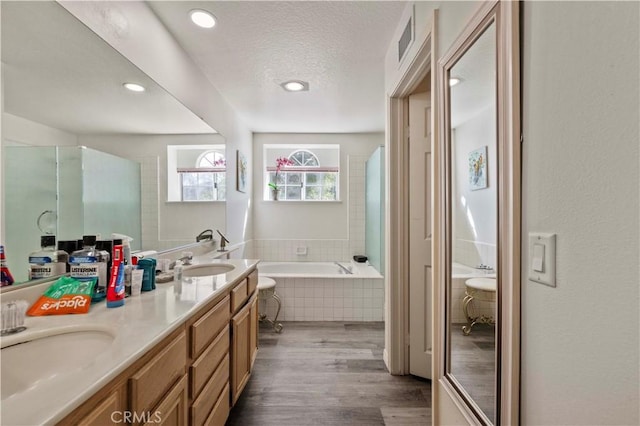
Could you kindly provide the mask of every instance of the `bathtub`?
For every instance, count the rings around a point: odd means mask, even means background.
[[[462,309],[462,302],[465,295],[465,283],[469,278],[478,277],[496,277],[494,272],[490,273],[465,265],[453,262],[452,267],[452,286],[451,303],[452,307],[451,314],[453,324],[462,324],[467,322]],[[496,317],[495,312],[495,302],[474,302],[478,313],[488,316]]]
[[[260,262],[258,266],[259,274],[271,277],[291,277],[314,278],[383,278],[374,267],[364,264],[360,264],[353,262]]]
[[[258,275],[272,277],[276,282],[276,291],[282,301],[282,308],[278,321],[383,321],[384,296],[383,277],[372,267],[352,262],[259,262],[258,267]],[[260,302],[260,313],[266,313],[271,319],[275,313],[275,303],[268,299]]]

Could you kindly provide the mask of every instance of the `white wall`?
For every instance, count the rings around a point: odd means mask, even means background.
[[[46,146],[77,146],[77,135],[11,114],[4,112],[2,119],[2,146],[21,145]]]
[[[142,182],[142,228],[144,249],[167,249],[179,245],[195,242],[195,237],[204,229],[219,229],[224,233],[226,220],[226,202],[185,203],[177,202],[167,202],[167,145],[185,145],[224,144],[224,138],[219,134],[206,135],[82,135],[78,138],[80,144],[105,152],[138,161],[142,164],[141,174]]]
[[[490,105],[465,122],[458,125],[453,132],[452,156],[455,165],[453,174],[452,197],[454,215],[453,220],[453,261],[474,267],[481,263],[496,268],[497,206],[497,156],[496,127],[489,124],[496,122],[495,105]],[[468,157],[470,152],[483,146],[487,146],[487,178],[488,188],[471,191],[469,183]]]
[[[213,128],[225,137],[228,157],[234,158],[236,150],[241,150],[251,165],[252,143],[252,136],[250,131],[232,108],[181,47],[145,2],[92,2],[60,1],[58,2],[97,34]],[[252,238],[251,207],[251,176],[249,176],[249,186],[244,194],[236,191],[236,165],[234,160],[228,165],[227,218],[227,236],[232,243],[238,243]],[[243,256],[243,251],[234,253],[234,256]]]
[[[557,289],[528,281],[524,270],[522,281],[522,424],[559,424],[639,424],[639,316],[639,139],[639,2],[524,2],[523,129],[524,133],[523,238],[526,243],[528,231],[557,233]],[[523,267],[527,266],[526,244],[523,251]]]

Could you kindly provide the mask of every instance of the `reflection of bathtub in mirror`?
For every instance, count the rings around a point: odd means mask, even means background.
[[[495,273],[491,273],[465,265],[453,262],[452,267],[452,291],[451,304],[452,308],[451,317],[452,323],[457,324],[464,324],[468,321],[464,314],[462,306],[462,302],[465,295],[465,283],[469,278],[478,277],[496,277]],[[495,302],[491,302],[477,301],[475,306],[479,314],[496,317],[495,310]]]

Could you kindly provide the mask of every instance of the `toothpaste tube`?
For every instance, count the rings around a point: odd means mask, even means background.
[[[123,245],[114,245],[113,250],[112,269],[109,284],[107,291],[107,307],[109,308],[118,307],[124,305],[125,291],[124,273],[123,252]]]

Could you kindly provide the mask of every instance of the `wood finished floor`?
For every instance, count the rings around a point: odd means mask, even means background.
[[[463,324],[454,324],[452,328],[452,342],[451,371],[456,378],[486,415],[495,423],[496,405],[496,370],[495,347],[495,326],[480,324],[475,325],[469,335],[464,335],[461,330]]]
[[[429,381],[418,379],[412,376],[393,376],[388,373],[382,359],[382,352],[384,345],[384,323],[314,322],[286,322],[282,334],[275,334],[266,324],[261,324],[258,355],[252,376],[237,404],[230,413],[227,425],[249,426],[288,425],[391,425],[431,425],[431,386]]]

